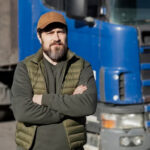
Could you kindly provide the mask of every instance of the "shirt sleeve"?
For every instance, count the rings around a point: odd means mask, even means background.
[[[49,107],[49,108],[65,115],[67,115],[73,117],[80,117],[89,115],[93,114],[96,110],[97,100],[97,93],[95,81],[92,69],[89,63],[86,63],[83,70],[82,71],[80,77],[79,85],[86,85],[88,89],[82,94],[71,95],[67,95],[49,94],[44,94],[42,100],[42,104]]]
[[[51,110],[51,109],[45,106],[36,104],[32,102],[33,92],[30,79],[29,78],[26,66],[21,61],[17,66],[16,70],[15,71],[13,83],[11,90],[11,102],[14,115],[17,121],[33,124],[50,124],[59,122],[63,117],[59,112],[55,110]]]

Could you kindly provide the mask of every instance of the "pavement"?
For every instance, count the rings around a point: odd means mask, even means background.
[[[16,150],[15,138],[15,134],[16,122],[13,120],[9,121],[6,121],[0,122],[0,150]]]

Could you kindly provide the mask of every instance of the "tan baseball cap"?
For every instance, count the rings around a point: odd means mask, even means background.
[[[55,12],[48,12],[44,14],[43,14],[40,18],[37,25],[37,30],[42,29],[43,29],[47,26],[52,23],[60,23],[66,26],[67,27],[66,21],[63,15],[59,13]]]

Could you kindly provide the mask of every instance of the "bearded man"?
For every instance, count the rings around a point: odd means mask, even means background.
[[[14,115],[17,121],[16,134],[16,138],[17,150],[84,150],[83,146],[86,142],[86,138],[85,117],[94,113],[96,109],[97,97],[95,81],[91,67],[89,63],[72,52],[67,45],[67,38],[68,28],[64,16],[56,12],[48,12],[41,16],[37,25],[37,35],[41,45],[41,49],[35,54],[18,63],[15,73],[11,92],[12,94],[11,99]]]

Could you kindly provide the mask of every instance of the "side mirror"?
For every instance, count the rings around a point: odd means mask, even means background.
[[[87,14],[88,4],[88,0],[67,0],[65,1],[66,7],[66,13],[68,17],[77,19],[81,19],[85,18]]]
[[[66,13],[68,17],[78,19],[83,19],[87,17],[93,17],[95,18],[99,16],[100,3],[99,0],[66,0],[65,3]]]

